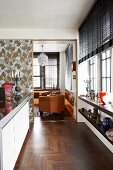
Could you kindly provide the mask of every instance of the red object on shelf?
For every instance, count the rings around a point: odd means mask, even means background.
[[[105,94],[107,93],[103,91],[102,90],[99,94],[100,99],[103,105],[104,104],[106,103],[103,101],[103,96],[107,95]]]
[[[13,83],[6,83],[2,85],[5,91],[5,96],[7,97],[10,96],[8,97],[12,96],[12,91]]]

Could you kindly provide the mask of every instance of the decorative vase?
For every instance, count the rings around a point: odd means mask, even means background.
[[[21,100],[22,96],[20,94],[16,94],[14,98],[17,103]]]
[[[99,93],[100,101],[103,103],[101,104],[105,104],[105,102],[103,100],[103,96],[107,95],[106,94],[106,92],[102,91]]]
[[[109,130],[112,126],[113,124],[112,120],[108,117],[105,117],[103,120],[102,125],[105,132]]]
[[[93,108],[93,109],[92,119],[95,123],[98,115],[98,108],[96,107]]]
[[[96,120],[96,123],[99,127],[101,124],[100,113],[99,115],[98,113]]]
[[[12,95],[12,91],[13,83],[6,83],[2,85],[4,89],[6,98],[13,96]]]

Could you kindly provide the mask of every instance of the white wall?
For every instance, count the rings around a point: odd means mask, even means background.
[[[78,95],[83,94],[85,95],[87,92],[86,93],[86,88],[87,84],[83,81],[85,80],[88,80],[88,75],[89,77],[88,72],[88,64],[86,60],[85,62],[81,63],[78,67]]]
[[[59,85],[60,83],[60,89],[62,94],[65,94],[65,68],[66,60],[66,56],[65,52],[60,52],[60,80]]]
[[[67,40],[66,39],[70,40],[73,39],[77,39],[78,31],[77,29],[0,29],[0,39],[32,39],[36,40],[39,39],[37,40],[44,39],[54,39],[54,40],[58,39],[62,40],[61,39]]]

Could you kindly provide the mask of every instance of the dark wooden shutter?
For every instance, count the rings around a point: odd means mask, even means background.
[[[80,47],[80,54],[79,63],[80,63],[89,58],[97,54],[113,45],[113,0],[97,0],[94,6],[87,17],[82,24],[79,29]]]

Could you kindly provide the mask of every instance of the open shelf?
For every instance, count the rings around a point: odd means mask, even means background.
[[[113,145],[113,143],[107,136],[104,131],[103,126],[102,128],[102,123],[101,121],[101,125],[96,124],[95,122],[88,117],[88,112],[85,108],[84,111],[81,109],[79,109],[79,111],[82,115],[83,116],[97,129],[109,142]]]
[[[85,102],[89,104],[94,107],[95,107],[99,108],[97,109],[103,112],[112,117],[113,117],[113,106],[112,108],[111,104],[105,105],[103,105],[96,100],[92,100],[91,98],[87,97],[83,97],[79,96],[79,100],[80,99]]]

